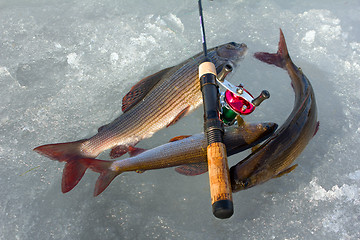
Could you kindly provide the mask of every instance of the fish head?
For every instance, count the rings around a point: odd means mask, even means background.
[[[244,123],[239,126],[234,126],[226,128],[224,139],[227,149],[228,155],[230,155],[238,153],[254,146],[258,144],[263,141],[269,137],[274,133],[278,126],[276,123],[270,122],[265,122],[261,123]]]
[[[255,170],[258,163],[256,162],[251,162],[249,163],[244,160],[248,159],[246,158],[243,160],[238,164],[237,165],[230,168],[230,176],[232,188],[232,191],[235,192],[247,189],[252,187],[256,185],[256,180],[254,183],[253,180],[254,180],[252,176],[253,176]]]
[[[269,179],[274,178],[274,174],[272,170],[270,172],[268,164],[261,163],[257,161],[244,161],[245,159],[242,162],[242,164],[231,167],[230,172],[230,177],[232,184],[232,191],[235,192],[248,189],[257,185],[261,184]],[[261,168],[259,171],[259,165]]]
[[[250,185],[249,183],[250,179],[248,178],[245,179],[240,181],[235,182],[237,183],[236,184],[232,184],[232,189],[233,187],[232,191],[235,192],[247,189],[247,187],[248,189]]]
[[[218,46],[215,48],[217,60],[218,62],[219,60],[220,64],[225,64],[230,62],[234,65],[235,65],[241,60],[244,58],[247,52],[248,48],[246,44],[244,43],[243,43],[230,42],[225,44]]]

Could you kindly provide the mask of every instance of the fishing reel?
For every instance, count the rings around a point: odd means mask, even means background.
[[[251,93],[244,88],[241,84],[237,87],[225,80],[225,77],[231,72],[233,68],[230,64],[226,64],[218,75],[217,81],[221,85],[226,88],[225,92],[221,93],[220,99],[221,109],[221,118],[224,123],[229,126],[234,124],[237,116],[240,115],[248,115],[252,113],[255,109],[258,106],[265,100],[269,98],[270,94],[267,90],[263,90],[258,97],[254,98]]]

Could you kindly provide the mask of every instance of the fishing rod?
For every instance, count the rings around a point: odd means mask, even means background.
[[[219,91],[217,83],[217,72],[215,66],[208,57],[207,52],[205,31],[201,0],[198,0],[199,13],[202,38],[202,42],[205,60],[199,65],[199,77],[203,99],[204,115],[204,131],[208,142],[207,153],[210,190],[213,213],[215,217],[223,219],[232,217],[233,212],[233,207],[232,194],[229,170],[227,159],[226,147],[223,141],[224,126],[220,119],[219,106]]]

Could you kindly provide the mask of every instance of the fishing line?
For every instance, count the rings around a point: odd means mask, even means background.
[[[202,40],[203,50],[205,58],[207,58],[207,50],[206,39],[204,23],[203,18],[203,13],[201,0],[199,0],[198,3],[199,13],[199,17],[201,30]]]

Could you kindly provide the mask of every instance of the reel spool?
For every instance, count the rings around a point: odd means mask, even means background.
[[[262,102],[270,97],[270,93],[266,90],[263,90],[259,96],[255,100],[251,93],[246,90],[243,85],[235,86],[229,82],[225,79],[228,74],[232,72],[233,68],[231,63],[226,63],[223,67],[217,77],[218,83],[223,86],[227,90],[220,95],[221,111],[221,119],[225,125],[230,125],[234,124],[237,115],[247,115],[253,112],[257,106],[259,106]]]
[[[267,90],[263,90],[258,97],[254,99],[251,93],[246,90],[242,85],[240,85],[237,92],[241,95],[240,96],[236,94],[231,91],[227,90],[221,95],[221,111],[222,109],[221,117],[223,122],[227,125],[232,125],[235,121],[236,115],[248,115],[252,113],[255,109],[258,106],[266,99],[270,98],[270,94]]]

